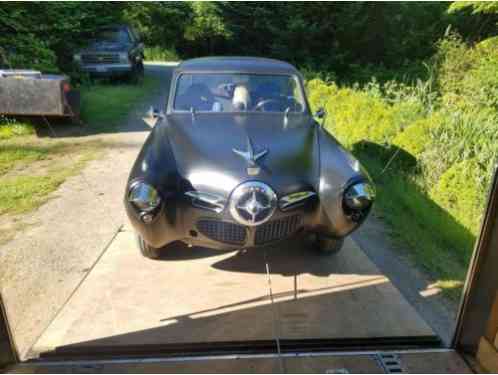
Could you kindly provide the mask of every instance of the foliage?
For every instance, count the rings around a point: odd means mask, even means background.
[[[452,280],[461,283],[472,249],[479,228],[481,215],[484,209],[486,194],[498,156],[498,88],[496,75],[498,60],[495,38],[470,47],[454,34],[450,34],[438,44],[438,49],[426,81],[418,80],[410,85],[392,81],[381,84],[374,79],[366,85],[341,86],[316,79],[306,83],[312,108],[325,107],[327,111],[326,128],[371,168],[374,178],[379,184],[378,207],[401,238],[411,246],[417,260],[447,283]],[[427,256],[436,259],[453,259],[455,273],[451,275],[434,262],[423,258]],[[430,254],[420,248],[432,249]]]
[[[219,13],[216,3],[208,2],[192,2],[193,17],[192,22],[185,28],[185,38],[186,40],[198,45],[197,53],[204,54],[212,54],[216,50],[217,44],[226,39],[230,38],[230,34],[226,29],[224,21]]]
[[[174,62],[181,61],[176,51],[172,48],[156,46],[157,47],[145,47],[144,56],[146,61],[159,61]]]
[[[14,119],[10,119],[5,117],[0,116],[0,140],[3,140],[25,135],[34,134],[34,127],[29,123],[23,122],[19,122]]]
[[[186,28],[192,21],[193,12],[190,4],[186,2],[171,1],[173,2],[136,2],[127,4],[123,10],[123,21],[132,24],[142,37],[146,46],[168,47],[173,49],[179,45],[184,41],[183,35]]]
[[[498,13],[498,2],[494,1],[458,1],[452,3],[448,10],[451,13],[464,9],[470,8],[473,14],[488,13]]]
[[[69,69],[73,52],[78,48],[84,45],[87,38],[99,27],[106,24],[118,22],[121,18],[121,12],[124,7],[123,3],[107,2],[92,3],[86,2],[55,2],[48,4],[37,2],[15,2],[0,6],[0,44],[3,48],[3,57],[0,61],[0,65],[17,68],[33,68],[48,71],[65,70]]]
[[[395,69],[402,69],[406,75],[412,76],[419,70],[411,62],[428,58],[434,52],[434,42],[441,37],[448,26],[447,3],[399,2],[374,4],[366,2],[326,3],[322,2],[290,3],[262,2],[152,2],[138,3],[116,2],[80,2],[28,3],[16,2],[0,8],[0,45],[4,47],[6,60],[18,67],[71,71],[71,55],[83,46],[95,30],[105,24],[126,22],[132,24],[142,35],[146,46],[177,49],[184,58],[208,54],[253,55],[273,57],[287,60],[314,72],[333,72],[338,76],[344,77],[375,73],[381,81],[390,76]],[[34,50],[37,61],[30,61]]]

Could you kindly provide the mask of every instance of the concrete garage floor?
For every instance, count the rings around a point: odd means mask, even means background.
[[[277,334],[280,339],[326,338],[368,338],[392,336],[423,336],[435,334],[391,283],[376,267],[352,240],[348,239],[342,252],[335,256],[321,256],[310,250],[304,241],[295,241],[290,245],[245,251],[223,252],[201,248],[174,246],[159,260],[149,260],[140,255],[132,231],[126,228],[119,233],[86,279],[33,347],[32,352],[42,353],[63,347],[108,346],[254,340],[273,340]],[[265,268],[268,261],[270,271],[269,278]],[[274,301],[273,307],[270,297],[270,284]]]

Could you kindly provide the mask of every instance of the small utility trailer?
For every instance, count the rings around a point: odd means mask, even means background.
[[[67,76],[63,75],[43,74],[39,71],[27,70],[0,70],[0,115],[15,116],[44,116],[67,117],[74,121],[79,121],[80,105],[80,94],[78,90],[73,89]]]

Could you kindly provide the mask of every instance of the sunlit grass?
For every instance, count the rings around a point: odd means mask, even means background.
[[[29,123],[25,122],[20,122],[12,120],[4,119],[0,118],[0,140],[4,140],[19,136],[34,134],[35,130],[33,125]]]
[[[17,142],[6,147],[5,143],[0,143],[0,177],[2,182],[0,186],[0,214],[17,214],[29,211],[41,205],[47,200],[50,193],[58,188],[67,178],[76,174],[85,166],[86,162],[98,156],[103,144],[97,141],[74,143],[61,142],[55,143],[44,141],[42,146],[30,142]],[[49,162],[44,164],[40,163],[46,160]]]
[[[424,268],[435,279],[437,287],[441,289],[444,294],[456,301],[460,296],[475,239],[475,236],[457,222],[445,211],[433,202],[409,177],[398,172],[392,173],[388,171],[381,174],[385,164],[377,158],[361,152],[355,154],[370,172],[375,181],[377,189],[377,196],[375,204],[375,209],[392,230],[393,240],[403,245],[407,245],[410,250],[405,254],[413,261]],[[407,246],[399,246],[400,249]]]
[[[112,131],[121,123],[125,121],[131,109],[145,97],[156,93],[159,88],[159,81],[149,76],[145,76],[143,83],[137,85],[118,82],[114,83],[98,83],[94,85],[81,88],[81,118],[91,130],[102,131]]]

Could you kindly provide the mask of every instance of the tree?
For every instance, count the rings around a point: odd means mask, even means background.
[[[208,2],[192,2],[193,16],[192,22],[185,28],[185,39],[197,44],[200,45],[201,49],[204,53],[211,54],[216,50],[216,43],[229,38],[230,34],[225,27],[224,19],[220,15],[216,3]]]

